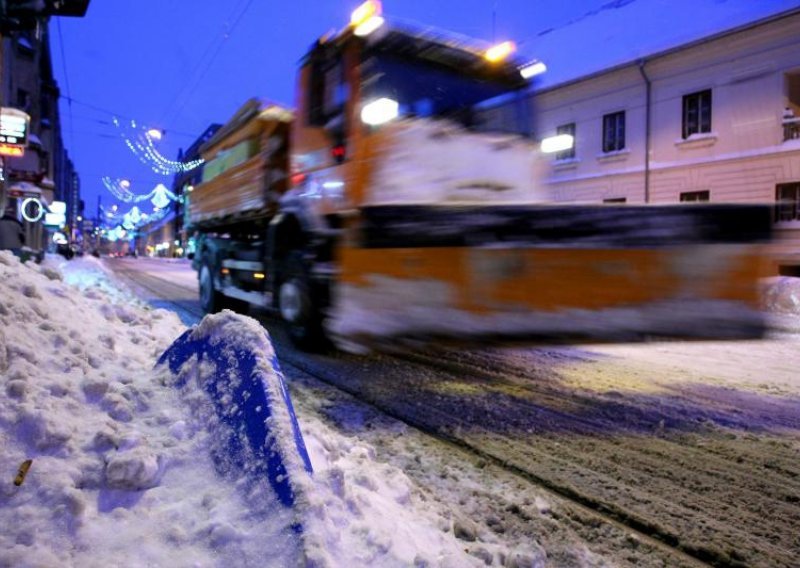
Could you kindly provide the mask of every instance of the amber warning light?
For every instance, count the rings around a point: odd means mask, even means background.
[[[384,24],[384,18],[381,16],[382,8],[380,1],[376,0],[369,0],[361,5],[355,10],[351,14],[350,24],[353,28],[353,33],[357,36],[364,37],[370,34],[379,28]]]
[[[487,50],[484,54],[485,59],[492,63],[496,63],[504,60],[511,56],[516,50],[516,46],[514,42],[508,41],[493,46]]]

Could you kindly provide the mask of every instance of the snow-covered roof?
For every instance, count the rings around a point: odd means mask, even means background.
[[[800,0],[609,0],[601,6],[562,26],[543,31],[523,43],[525,52],[546,63],[549,70],[534,82],[535,90],[544,90],[622,65],[633,63],[643,58],[652,57],[694,42],[793,12],[800,13]]]

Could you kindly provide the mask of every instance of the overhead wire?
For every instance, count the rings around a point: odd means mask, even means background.
[[[61,95],[61,97],[70,102],[104,114],[109,116],[127,120],[136,120],[132,117],[118,112],[76,99],[72,97]],[[169,133],[195,138],[198,136],[198,133],[193,133],[177,130],[169,129]],[[98,119],[94,119],[89,117],[77,117],[81,120],[94,120],[101,124],[113,125],[113,121],[106,121]]]
[[[67,94],[68,106],[70,137],[70,143],[74,148],[74,136],[72,114],[72,106],[70,101],[71,99],[70,95],[71,91],[69,81],[69,76],[67,72],[67,68],[62,31],[61,30],[61,18],[55,18],[57,23],[57,29],[59,44],[62,65],[62,69],[64,74],[64,80]]]
[[[226,28],[221,36],[217,35],[209,44],[190,75],[190,82],[185,84],[177,93],[175,98],[168,105],[159,122],[163,123],[169,112],[176,103],[181,102],[172,117],[177,117],[189,101],[196,87],[205,76],[227,41],[231,38],[235,30],[255,0],[240,0],[231,12],[226,23]],[[136,120],[132,117],[92,103],[78,100],[71,96],[66,75],[66,66],[65,69],[65,81],[67,81],[67,94],[60,97],[67,101],[70,112],[70,128],[72,128],[72,103],[114,117],[129,120]],[[192,133],[175,130],[171,128],[163,128],[162,130],[169,130],[170,134],[177,134],[193,138],[197,137],[199,133]],[[97,124],[112,125],[113,123],[97,119]],[[66,63],[63,54],[63,41],[61,41],[62,63]],[[59,39],[61,39],[59,21]],[[87,117],[82,120],[93,120]]]
[[[179,116],[195,92],[196,87],[205,76],[210,69],[214,61],[226,43],[232,36],[244,16],[248,11],[254,0],[246,0],[244,7],[223,36],[222,40],[217,46],[205,66],[190,85],[182,103],[177,109],[173,115],[172,121]]]
[[[195,75],[200,69],[207,57],[218,42],[224,42],[226,31],[221,35],[215,35],[213,36],[200,57],[189,74],[189,81],[181,85],[166,107],[159,120],[160,123],[164,123],[173,107],[184,94]],[[236,5],[225,22],[224,26],[228,26],[230,21],[236,13],[245,0],[240,0],[239,4]]]

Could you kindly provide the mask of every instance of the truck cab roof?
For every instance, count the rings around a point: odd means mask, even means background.
[[[530,84],[519,72],[526,62],[516,57],[510,57],[497,61],[489,61],[486,56],[489,44],[470,38],[430,28],[417,28],[410,25],[386,21],[379,29],[365,38],[357,36],[352,27],[348,27],[332,37],[327,34],[313,44],[302,60],[302,65],[319,58],[327,58],[355,43],[361,44],[361,50],[365,57],[381,54],[449,69],[464,75],[487,80],[504,85],[511,90],[525,88]]]

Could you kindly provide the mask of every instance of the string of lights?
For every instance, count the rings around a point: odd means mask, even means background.
[[[144,164],[149,166],[155,173],[163,175],[171,175],[183,172],[187,172],[201,165],[205,160],[199,159],[186,162],[171,160],[162,155],[155,147],[153,140],[160,138],[161,133],[153,129],[148,130],[138,127],[135,120],[131,120],[124,126],[117,117],[113,117],[113,123],[119,130],[126,145],[137,158]]]
[[[147,200],[151,201],[155,207],[164,208],[168,206],[171,201],[176,201],[180,198],[173,193],[164,185],[160,183],[155,186],[155,188],[146,194],[135,194],[130,189],[130,181],[125,179],[113,179],[107,176],[103,176],[102,182],[106,188],[110,192],[121,202],[130,203],[136,203]]]
[[[118,240],[123,238],[128,234],[133,235],[137,229],[146,224],[155,222],[164,218],[170,210],[166,208],[155,207],[152,213],[146,213],[141,211],[138,206],[134,205],[127,213],[120,213],[116,211],[116,206],[109,212],[101,206],[101,212],[104,224],[106,228],[103,232],[108,239],[111,236],[116,236],[112,240]]]

